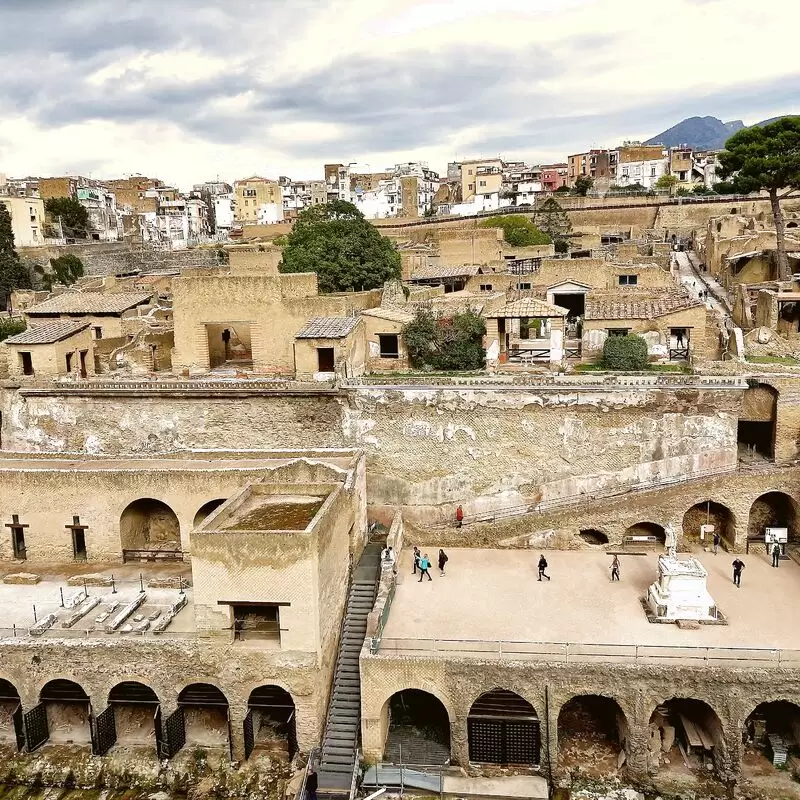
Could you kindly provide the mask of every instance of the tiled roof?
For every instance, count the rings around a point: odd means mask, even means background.
[[[445,266],[430,265],[420,269],[411,276],[411,280],[426,280],[473,276],[479,273],[479,265]]]
[[[67,338],[87,328],[89,323],[76,320],[59,320],[29,327],[24,331],[14,336],[7,338],[6,343],[14,345],[27,345],[50,344]]]
[[[332,339],[343,338],[349,335],[359,322],[358,317],[317,317],[309,320],[306,324],[295,336],[295,338],[311,338]]]
[[[128,292],[112,293],[88,292],[68,292],[54,297],[25,310],[26,315],[67,313],[72,314],[94,314],[107,313],[120,314],[124,311],[146,302],[153,296],[151,292]]]
[[[509,318],[564,317],[568,315],[568,309],[558,306],[549,304],[543,301],[532,298],[523,298],[511,302],[489,312],[484,312],[484,316],[491,318]]]
[[[691,308],[704,306],[701,302],[685,298],[678,297],[652,300],[633,300],[626,302],[604,302],[590,301],[586,302],[585,319],[592,320],[623,319],[651,319],[671,313]]]

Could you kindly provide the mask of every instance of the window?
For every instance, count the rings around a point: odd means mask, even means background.
[[[479,286],[479,290],[489,292],[487,291],[492,291],[494,285],[490,284],[480,284]]]
[[[94,326],[96,327],[93,327],[93,331],[94,339],[98,340],[102,338],[102,327],[98,326]]]
[[[468,175],[473,175],[473,170],[471,169],[468,170]]]
[[[21,366],[23,374],[31,376],[34,375],[34,371],[32,361],[32,354],[29,352],[22,352],[19,354]]]
[[[618,275],[618,285],[623,286],[633,286],[637,285],[638,279],[638,275]]]
[[[474,191],[475,188],[475,184],[474,183],[470,183],[468,186],[469,191]]]
[[[380,358],[399,358],[399,338],[397,334],[378,334],[380,353]]]
[[[530,290],[531,288],[531,283],[520,283],[519,285],[519,289],[522,290]]]
[[[630,330],[629,328],[613,328],[611,329],[607,329],[608,336],[625,336],[629,334]]]
[[[233,614],[234,634],[235,640],[250,640],[254,639],[280,641],[280,621],[279,606],[275,604],[235,604],[230,607]]]
[[[656,175],[656,168],[657,167],[653,166],[651,168],[651,177],[655,177]]]

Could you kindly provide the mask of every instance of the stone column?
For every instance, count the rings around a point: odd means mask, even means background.
[[[461,766],[466,767],[469,762],[468,729],[466,715],[459,715],[450,720],[451,746],[451,760]]]
[[[382,761],[386,735],[386,723],[378,717],[368,717],[362,716],[361,725],[361,729],[362,747],[364,758],[371,761]]]
[[[563,320],[561,320],[558,325],[553,325],[550,335],[550,363],[561,362],[564,357],[564,335]]]
[[[643,782],[647,779],[648,767],[649,723],[633,723],[629,722],[626,765],[628,774],[635,782]]]
[[[229,704],[229,727],[230,731],[232,760],[237,761],[245,761],[244,742],[244,731],[243,726],[245,717],[248,711],[247,705],[243,701]]]

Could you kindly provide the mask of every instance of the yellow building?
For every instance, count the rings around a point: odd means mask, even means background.
[[[94,373],[92,350],[92,340],[89,331],[89,323],[78,320],[55,320],[26,330],[5,340],[4,344],[8,353],[7,360],[9,376],[14,379],[29,377],[52,378],[69,375],[84,378]]]
[[[41,199],[30,197],[0,197],[0,201],[9,211],[11,218],[15,247],[30,247],[44,244],[44,204]]]
[[[275,222],[283,219],[282,196],[281,189],[277,181],[257,176],[253,176],[236,182],[235,187],[236,196],[234,218],[237,222],[253,224],[259,222]]]
[[[494,159],[484,159],[465,161],[461,163],[462,202],[471,202],[478,195],[490,195],[501,190],[503,163],[500,158]]]

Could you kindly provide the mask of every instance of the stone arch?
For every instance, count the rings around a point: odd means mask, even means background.
[[[619,767],[620,750],[628,754],[630,750],[630,727],[627,716],[616,699],[604,695],[587,693],[574,696],[562,705],[557,719],[558,763],[561,770],[569,771],[578,766],[592,776],[601,777],[616,773]]]
[[[245,721],[245,729],[251,726],[253,751],[261,750],[269,753],[270,757],[277,757],[290,761],[297,750],[297,739],[296,730],[297,726],[295,702],[291,694],[285,689],[274,684],[258,686],[251,691],[248,700],[248,717]]]
[[[13,716],[21,702],[20,694],[15,685],[10,681],[0,677],[0,743],[16,743],[16,734]]]
[[[736,525],[736,519],[732,510],[723,504],[710,500],[704,500],[689,507],[683,517],[683,536],[685,540],[696,542],[700,540],[700,526],[706,524],[714,525],[714,532],[719,534],[721,539],[729,549],[735,545]],[[705,543],[710,547],[713,542],[713,533],[705,537]]]
[[[203,504],[196,513],[193,519],[193,527],[195,528],[199,525],[220,506],[227,501],[226,498],[219,498],[210,500]]]
[[[108,696],[108,705],[113,708],[115,727],[117,736],[116,743],[122,746],[149,746],[157,749],[157,712],[160,706],[158,695],[151,687],[138,681],[129,680],[117,683],[110,690]]]
[[[386,761],[397,763],[400,758],[426,764],[443,764],[451,758],[451,718],[445,705],[435,694],[421,689],[409,688],[394,693],[385,701],[382,713],[382,724],[386,730],[384,757]]]
[[[679,742],[684,746],[690,770],[705,770],[707,764],[712,764],[718,772],[722,772],[727,762],[727,747],[725,742],[723,722],[712,706],[704,701],[696,698],[674,697],[657,705],[651,715],[649,725],[648,760],[650,769],[657,771],[664,757],[669,758],[671,764],[678,764],[684,759],[679,749]]]
[[[798,525],[798,510],[796,501],[787,493],[780,491],[773,490],[764,493],[755,499],[751,506],[748,519],[748,538],[763,538],[765,527],[787,527],[790,540],[800,539],[800,525]]]
[[[140,498],[130,503],[123,511],[120,518],[120,536],[122,549],[145,550],[165,548],[181,549],[180,523],[177,515],[171,507],[162,501],[151,498]]]
[[[578,534],[579,538],[585,543],[594,546],[609,544],[609,536],[600,529],[588,528],[586,529],[581,529]]]
[[[654,544],[662,546],[665,541],[665,531],[664,527],[656,523],[647,521],[642,521],[629,526],[624,533],[624,538],[633,537],[654,537]],[[639,542],[646,542],[647,540],[643,538]]]
[[[40,704],[44,706],[49,730],[49,741],[56,743],[92,744],[90,720],[90,698],[81,685],[74,681],[62,677],[48,681],[40,690],[39,697]]]
[[[185,686],[178,695],[177,704],[183,714],[187,746],[216,747],[229,747],[229,706],[227,698],[220,688],[209,682],[197,682]]]
[[[467,718],[468,749],[470,761],[508,766],[538,766],[540,762],[541,738],[539,719],[534,706],[522,696],[510,690],[497,687],[484,692],[472,703]]]

